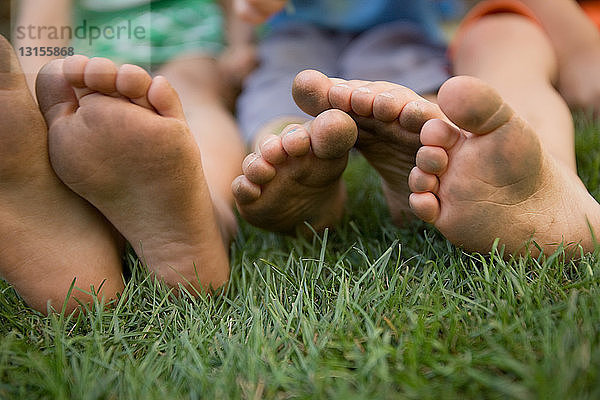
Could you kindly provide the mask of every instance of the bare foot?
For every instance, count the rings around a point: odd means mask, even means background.
[[[86,303],[91,301],[91,297],[83,291],[90,292],[91,286],[108,300],[123,290],[119,239],[117,234],[99,212],[69,189],[60,181],[52,170],[48,156],[47,129],[41,114],[27,87],[21,69],[10,45],[4,38],[0,37],[0,161],[0,233],[3,242],[0,248],[0,275],[10,283],[30,306],[45,313],[49,306],[60,312],[72,282],[76,278],[75,287],[67,304],[67,311],[73,310],[78,304],[77,300]]]
[[[241,215],[254,225],[270,230],[288,233],[293,233],[299,230],[306,233],[305,221],[318,231],[337,223],[343,215],[346,192],[341,176],[347,164],[349,150],[353,147],[357,137],[357,127],[349,116],[339,110],[330,110],[318,115],[314,120],[303,125],[293,124],[285,128],[279,136],[273,135],[264,138],[258,148],[259,152],[248,155],[243,163],[243,175],[235,179],[232,185],[235,198]]]
[[[555,250],[558,244],[580,243],[586,251],[594,250],[594,241],[588,225],[597,229],[600,225],[600,207],[588,192],[578,177],[553,159],[540,143],[533,129],[512,110],[492,88],[474,78],[462,76],[448,80],[439,91],[438,98],[441,109],[459,130],[439,120],[428,121],[422,129],[421,140],[424,145],[417,154],[417,166],[410,174],[411,207],[420,218],[435,225],[450,241],[471,251],[488,252],[497,237],[511,255],[528,251],[525,243],[532,238],[546,253]],[[533,245],[529,247],[533,254],[539,253]]]
[[[357,122],[359,129],[357,148],[381,176],[385,196],[394,222],[401,225],[407,217],[412,217],[408,202],[410,191],[408,187],[408,176],[415,163],[415,155],[420,146],[419,133],[424,123],[431,118],[445,118],[437,106],[426,100],[407,88],[396,84],[385,82],[347,81],[329,78],[318,71],[306,70],[297,75],[293,87],[293,96],[300,108],[311,115],[315,115],[327,109],[334,108],[347,112]]]
[[[49,127],[49,146],[52,165],[61,180],[73,190],[98,208],[126,238],[149,269],[169,285],[208,289],[220,287],[228,278],[229,270],[227,253],[219,231],[209,193],[203,174],[199,149],[186,124],[177,95],[163,77],[152,78],[138,66],[125,65],[118,69],[107,59],[74,56],[50,64],[39,79],[38,99]]]

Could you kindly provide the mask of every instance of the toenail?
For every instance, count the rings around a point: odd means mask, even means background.
[[[279,139],[276,137],[272,137],[268,139],[263,142],[262,146],[264,146],[273,141]]]
[[[343,83],[340,84],[338,84],[333,87],[336,87],[350,89],[352,88],[347,84]]]
[[[379,93],[378,96],[387,98],[394,99],[394,97],[391,93],[387,92],[381,92],[383,93]]]
[[[294,128],[290,130],[285,133],[284,136],[285,137],[289,136],[294,133],[298,131],[300,129],[298,128]]]
[[[365,87],[361,87],[356,89],[357,92],[366,93],[372,93],[372,92],[369,88]]]
[[[261,157],[256,154],[254,154],[251,158],[251,160],[247,163],[247,167],[249,167]]]

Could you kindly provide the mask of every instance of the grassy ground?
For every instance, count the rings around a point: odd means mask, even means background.
[[[58,315],[43,317],[24,306],[9,286],[0,282],[0,398],[97,399],[278,398],[412,398],[417,399],[474,398],[557,399],[600,398],[600,258],[593,254],[575,262],[565,262],[559,253],[546,258],[503,261],[497,251],[489,255],[465,254],[453,247],[431,228],[419,223],[398,231],[389,223],[375,176],[360,159],[354,158],[347,174],[353,208],[339,230],[308,240],[284,238],[244,225],[232,248],[232,279],[224,295],[211,298],[173,297],[162,287],[147,278],[131,256],[128,262],[133,274],[123,297],[113,311],[94,306],[88,314],[77,317]],[[590,190],[599,197],[600,126],[580,121],[577,144],[581,173]]]

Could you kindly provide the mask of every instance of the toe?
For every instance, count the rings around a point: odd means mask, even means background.
[[[119,96],[117,92],[116,85],[117,69],[115,65],[111,60],[104,58],[98,58],[100,57],[90,59],[85,67],[84,78],[85,86],[92,90],[105,94]]]
[[[80,55],[74,55],[76,56],[71,56],[64,59],[64,63],[62,65],[62,71],[66,80],[69,84],[75,88],[83,88],[86,86],[85,83],[84,74],[86,66],[89,61],[87,57]]]
[[[438,102],[445,115],[454,123],[461,128],[478,135],[490,133],[511,120],[514,114],[513,110],[505,103],[496,90],[476,78],[465,76],[459,76],[450,79],[443,84],[438,93]]]
[[[434,194],[428,192],[426,193],[412,193],[409,198],[409,203],[412,210],[417,217],[426,222],[431,223],[435,223],[440,213],[440,205],[438,200]]]
[[[255,184],[260,185],[270,182],[276,176],[276,169],[263,158],[255,153],[250,153],[244,160],[242,164],[242,169],[243,173],[249,181]]]
[[[179,97],[174,89],[165,77],[161,76],[158,76],[153,79],[147,94],[148,101],[161,116],[175,118],[183,120],[184,116],[182,106]]]
[[[332,86],[329,90],[328,96],[329,102],[333,108],[341,110],[345,112],[352,112],[352,103],[351,101],[353,92],[360,87],[366,86],[367,83],[363,81],[354,80],[352,81],[345,81],[336,84]]]
[[[152,81],[152,79],[146,71],[136,65],[126,64],[119,68],[116,80],[116,90],[123,96],[130,99],[133,103],[152,110],[154,109],[146,97]]]
[[[78,106],[78,101],[72,86],[67,80],[64,71],[63,65],[67,60],[54,60],[43,67],[39,72],[36,83],[36,92],[40,108],[48,126],[52,126],[54,122],[59,118],[73,112]]]
[[[281,143],[286,153],[293,157],[300,157],[308,154],[311,144],[311,139],[305,126],[297,124],[290,124],[281,132]]]
[[[399,122],[402,127],[410,132],[419,133],[424,125],[429,120],[439,118],[443,118],[443,114],[437,105],[421,98],[408,102],[402,110],[399,116]]]
[[[259,151],[261,156],[268,162],[273,165],[277,165],[283,163],[287,158],[287,154],[283,147],[281,137],[276,135],[268,135],[262,142],[259,146]]]
[[[67,57],[62,65],[63,73],[66,80],[72,87],[77,99],[81,99],[87,95],[94,92],[94,89],[88,88],[85,81],[85,73],[86,67],[90,60],[87,57],[79,55],[74,55],[76,56]]]
[[[373,102],[375,95],[374,91],[368,86],[363,86],[356,89],[352,92],[350,102],[351,110],[355,113],[360,116],[368,117],[372,115],[373,106]]]
[[[418,151],[416,157],[416,166],[424,172],[426,173],[440,175],[446,170],[448,163],[448,156],[446,152],[443,148],[434,146],[423,146]]]
[[[439,181],[436,175],[426,173],[419,168],[415,167],[411,170],[408,181],[410,190],[414,193],[418,193],[431,192],[435,194],[438,192],[439,186]]]
[[[387,82],[373,82],[363,86],[362,86],[354,90],[351,95],[351,107],[353,112],[360,116],[369,117],[373,115],[373,108],[375,97],[380,93],[392,88],[394,85]]]
[[[419,98],[419,96],[411,90],[403,86],[398,85],[394,85],[394,87],[379,93],[375,96],[373,103],[373,116],[377,119],[382,121],[389,122],[396,120],[399,116],[406,104]]]
[[[313,152],[318,158],[327,159],[340,158],[346,156],[356,142],[358,135],[358,130],[356,124],[349,115],[339,110],[326,110],[314,119],[310,125],[310,140]]]
[[[236,177],[232,183],[232,192],[236,201],[239,205],[243,205],[248,204],[255,201],[260,197],[261,193],[261,188],[260,186],[249,181],[247,177],[243,175]]]
[[[292,94],[295,102],[302,110],[310,115],[315,116],[323,111],[331,108],[328,98],[328,92],[333,83],[327,76],[316,70],[306,70],[299,73],[294,80],[292,88]]]
[[[421,142],[424,146],[434,146],[441,147],[447,150],[451,149],[456,143],[460,136],[460,131],[443,121],[438,119],[433,119],[426,122],[421,130],[420,138]]]

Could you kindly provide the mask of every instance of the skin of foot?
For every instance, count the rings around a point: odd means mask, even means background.
[[[341,176],[346,167],[349,153],[357,138],[357,127],[353,120],[346,114],[338,110],[329,110],[320,114],[313,120],[304,124],[292,124],[284,128],[280,135],[266,135],[258,146],[258,151],[250,154],[245,158],[242,167],[244,173],[233,181],[232,188],[240,214],[252,224],[273,231],[288,233],[309,234],[310,230],[305,223],[309,223],[315,230],[320,231],[337,223],[343,215],[346,196],[345,186]]]
[[[410,192],[408,185],[408,176],[415,163],[415,156],[420,146],[419,135],[421,128],[426,121],[433,118],[445,118],[437,106],[405,87],[388,82],[348,81],[328,77],[316,70],[305,70],[298,74],[293,83],[293,97],[298,106],[304,111],[314,116],[328,109],[338,109],[347,113],[355,120],[359,129],[356,147],[381,176],[384,193],[394,222],[400,225],[413,216],[408,203]]]
[[[108,59],[73,56],[66,59],[52,62],[42,71],[38,80],[38,99],[49,128],[49,152],[53,168],[65,184],[100,210],[131,244],[141,260],[154,275],[176,289],[181,285],[191,291],[216,289],[227,281],[229,273],[228,258],[203,173],[199,149],[186,124],[177,94],[163,77],[152,78],[141,68],[131,65],[116,66]]]
[[[580,244],[585,251],[592,251],[595,247],[592,230],[600,227],[600,206],[588,192],[578,177],[568,168],[553,159],[540,142],[534,130],[507,105],[495,90],[476,78],[461,76],[448,80],[439,91],[438,98],[442,111],[458,128],[440,120],[430,120],[422,127],[421,140],[424,146],[418,151],[416,165],[410,175],[410,204],[415,214],[425,221],[432,223],[453,243],[470,251],[489,252],[498,237],[507,254],[539,253],[538,248],[532,244],[531,239],[546,253],[552,253],[559,245]]]
[[[89,303],[93,300],[89,294],[94,291],[107,301],[123,291],[122,269],[120,253],[122,246],[120,236],[97,210],[62,183],[52,169],[48,155],[48,141],[46,124],[26,84],[22,71],[10,45],[4,38],[0,37],[0,118],[0,218],[0,235],[2,242],[0,249],[0,276],[10,283],[30,306],[44,313],[53,309],[60,312],[74,279],[73,291],[66,305],[66,312],[74,310],[80,303]]]

